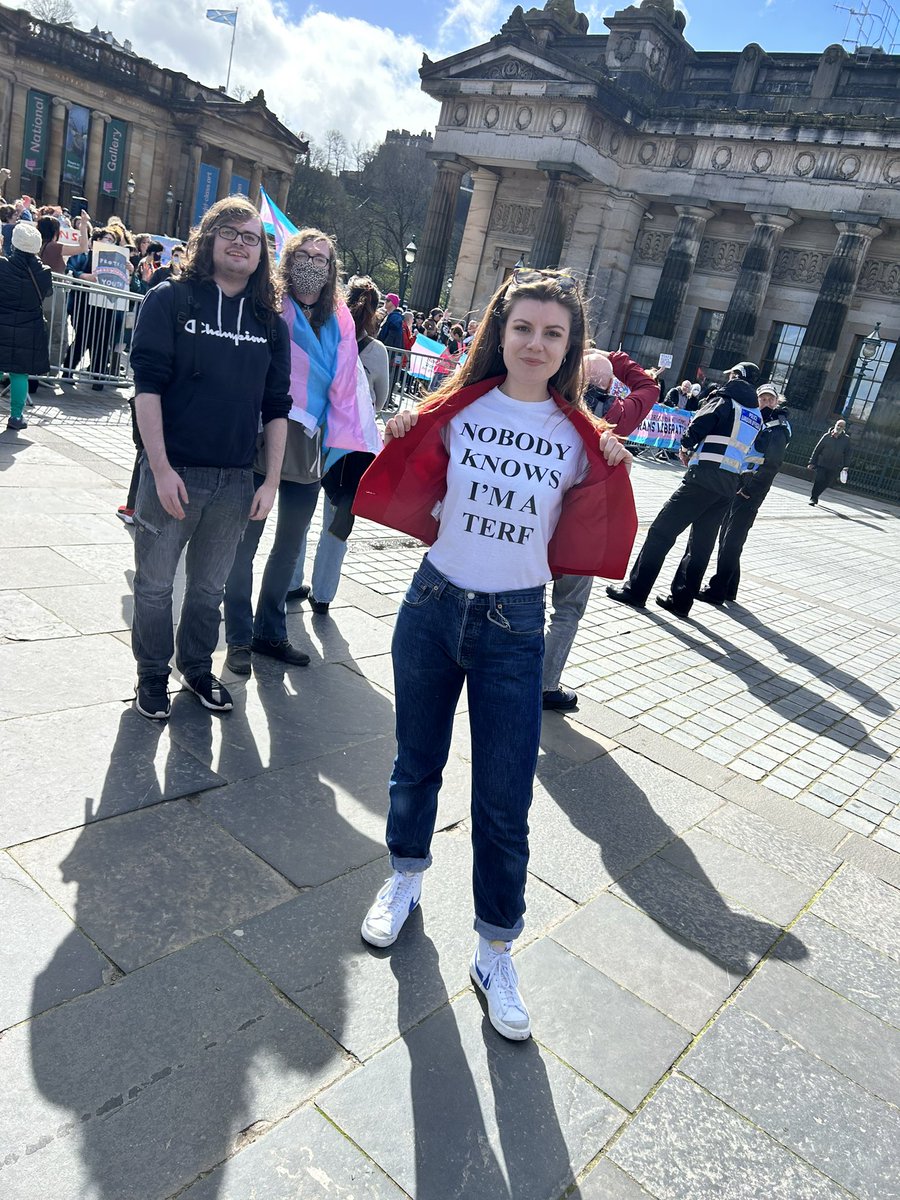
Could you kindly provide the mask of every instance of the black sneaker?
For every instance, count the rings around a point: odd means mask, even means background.
[[[211,710],[220,712],[229,711],[234,707],[231,695],[221,682],[211,672],[190,679],[184,678],[185,686],[198,697],[203,706]]]
[[[149,676],[139,679],[134,704],[135,709],[142,715],[148,718],[158,720],[166,719],[170,716],[171,706],[167,688],[168,678],[167,674],[159,676]]]
[[[570,711],[576,708],[578,704],[578,698],[576,693],[559,686],[553,690],[543,691],[542,696],[542,708],[546,710]]]
[[[313,613],[324,615],[329,611],[329,602],[325,602],[319,601],[310,595],[309,600],[310,607]]]
[[[251,649],[249,645],[229,645],[224,665],[226,669],[237,675],[248,676],[251,672]]]
[[[299,587],[288,591],[286,595],[286,600],[306,600],[309,595],[310,589],[308,585],[302,585]]]
[[[19,431],[27,428],[27,422],[20,418],[16,418],[10,417],[6,425],[7,430]]]
[[[677,607],[674,600],[671,595],[659,596],[655,596],[655,603],[666,611],[682,619],[687,619],[689,616],[689,612]]]
[[[307,666],[310,661],[310,656],[294,647],[289,640],[276,641],[254,637],[251,644],[252,652],[277,659],[290,665]]]
[[[608,585],[605,590],[607,596],[615,601],[626,605],[636,609],[645,609],[645,603],[633,598],[629,592],[624,588],[619,588],[612,585]]]

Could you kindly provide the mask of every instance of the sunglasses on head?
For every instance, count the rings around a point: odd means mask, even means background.
[[[550,270],[543,270],[531,268],[518,268],[513,271],[511,278],[514,285],[521,285],[542,282],[555,282],[563,292],[577,289],[578,283],[576,279],[570,275]]]

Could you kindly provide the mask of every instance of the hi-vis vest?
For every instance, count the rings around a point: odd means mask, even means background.
[[[792,428],[787,418],[783,416],[778,416],[763,422],[762,429],[764,433],[779,428],[786,428],[787,434],[786,441],[790,441],[792,434]],[[755,445],[747,457],[745,470],[749,472],[755,472],[765,463],[766,454]],[[765,451],[767,451],[770,443],[766,440]]]
[[[759,410],[742,407],[737,401],[732,400],[734,419],[729,435],[710,435],[702,441],[688,462],[690,466],[703,462],[709,462],[730,473],[739,474],[753,468],[750,463],[754,441],[762,426],[762,418]]]

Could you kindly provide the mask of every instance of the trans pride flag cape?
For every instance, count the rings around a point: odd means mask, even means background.
[[[323,431],[324,466],[326,471],[350,451],[360,451],[377,454],[382,446],[366,375],[357,350],[355,323],[346,305],[340,301],[335,313],[320,330],[318,338],[299,306],[289,295],[284,302],[283,318],[288,326],[291,344],[291,393],[294,404],[288,417],[300,423],[311,433],[319,426]]]

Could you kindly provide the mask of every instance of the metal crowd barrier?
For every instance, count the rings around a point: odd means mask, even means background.
[[[389,347],[390,385],[388,400],[382,411],[387,412],[413,407],[439,385],[457,369],[455,364],[430,353],[419,351],[406,351]]]
[[[53,274],[53,290],[43,304],[49,334],[50,368],[48,377],[97,384],[129,385],[132,380],[129,361],[132,331],[142,296],[65,275]]]

